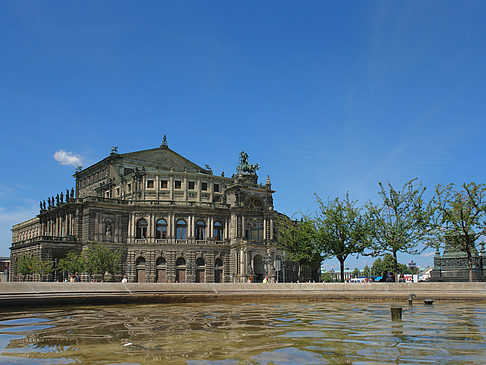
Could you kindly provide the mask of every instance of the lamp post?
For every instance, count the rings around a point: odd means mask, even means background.
[[[279,276],[279,272],[281,269],[281,260],[279,259],[278,258],[275,262],[276,277],[276,281],[278,284]]]

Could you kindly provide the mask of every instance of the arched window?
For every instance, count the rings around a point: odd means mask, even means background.
[[[159,219],[156,223],[156,239],[163,239],[167,238],[167,222],[163,219]]]
[[[187,223],[182,219],[181,219],[177,221],[176,228],[176,239],[182,239],[180,240],[186,239]]]
[[[136,237],[137,239],[146,238],[147,234],[147,227],[148,225],[146,220],[142,218],[143,219],[139,219],[136,224]]]
[[[205,238],[205,228],[206,226],[204,222],[200,220],[196,222],[196,233],[195,231],[196,236],[196,240],[204,240]]]
[[[175,281],[179,283],[184,283],[186,280],[186,261],[184,258],[180,257],[176,260],[176,276]]]
[[[258,241],[263,241],[263,222],[261,221],[255,220],[251,220],[247,222],[245,229],[245,237],[247,240]]]
[[[146,282],[146,261],[144,257],[138,257],[136,261],[136,282]]]
[[[216,258],[215,263],[214,277],[214,281],[215,283],[219,283],[223,282],[223,262],[221,258]]]
[[[215,267],[218,268],[222,267],[223,266],[223,262],[221,258],[217,258],[215,261]]]
[[[197,267],[201,267],[205,266],[205,260],[202,258],[198,258],[196,261],[196,265]]]
[[[221,222],[217,221],[214,224],[214,236],[217,241],[219,241],[223,240],[223,225]]]
[[[166,261],[164,257],[158,257],[156,261],[156,282],[160,283],[164,283],[167,282],[166,278],[166,274],[167,268]]]

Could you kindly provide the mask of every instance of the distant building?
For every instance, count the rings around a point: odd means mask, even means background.
[[[9,275],[10,258],[8,257],[0,257],[0,282],[3,282],[8,281]]]
[[[13,226],[11,254],[12,264],[10,280],[22,280],[15,270],[16,260],[23,255],[31,254],[52,261],[54,267],[70,251],[82,251],[99,242],[110,248],[123,250],[123,271],[130,282],[247,282],[250,277],[260,282],[267,274],[273,282],[277,276],[275,262],[283,256],[277,247],[276,234],[279,213],[274,210],[272,186],[268,177],[265,184],[259,184],[256,172],[259,166],[249,164],[247,154],[242,151],[237,172],[231,177],[215,176],[209,166],[202,168],[170,149],[165,137],[160,147],[141,151],[121,154],[114,148],[109,156],[95,164],[75,172],[76,188],[49,198],[40,204],[39,216]],[[295,266],[285,262],[279,268],[278,279],[294,277]],[[55,272],[50,275],[50,280],[62,280],[62,273]]]

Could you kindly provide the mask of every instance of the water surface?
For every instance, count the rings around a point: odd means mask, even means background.
[[[0,312],[0,364],[70,364],[74,363],[103,364],[269,364],[405,363],[486,363],[486,304],[464,303],[444,303],[428,306],[419,303],[412,307],[403,305],[403,321],[394,323],[390,319],[390,309],[395,303],[337,301],[333,302],[236,304],[166,304],[94,306],[51,308],[43,310],[7,311]]]

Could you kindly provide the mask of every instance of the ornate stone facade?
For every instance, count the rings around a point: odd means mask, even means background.
[[[40,212],[37,217],[13,227],[11,254],[12,263],[11,280],[21,279],[15,273],[15,260],[22,255],[33,254],[52,261],[54,265],[71,250],[81,251],[96,243],[101,243],[113,249],[121,249],[124,257],[123,270],[130,282],[247,282],[250,275],[260,282],[267,274],[273,282],[276,278],[275,263],[282,256],[276,245],[276,229],[279,213],[274,210],[271,184],[269,178],[264,185],[258,183],[256,172],[258,165],[248,164],[248,156],[242,152],[236,175],[229,177],[214,175],[209,167],[202,168],[169,149],[165,135],[161,147],[119,155],[115,146],[109,156],[97,163],[75,173],[76,189],[53,197],[40,204]],[[60,279],[60,273],[54,272],[50,279]]]
[[[469,281],[469,276],[467,256],[466,253],[454,249],[452,245],[447,244],[441,257],[439,250],[437,251],[434,257],[434,267],[431,273],[430,281],[439,282],[465,282]],[[472,253],[472,267],[473,281],[486,281],[486,256],[483,248],[479,253],[474,249]]]

